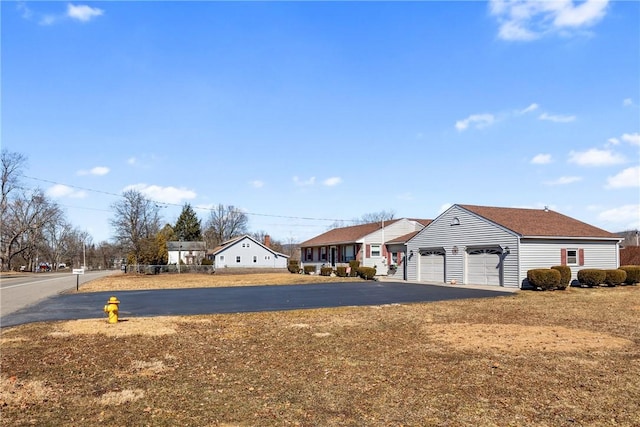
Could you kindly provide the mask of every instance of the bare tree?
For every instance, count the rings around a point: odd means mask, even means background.
[[[5,214],[8,207],[10,194],[14,190],[19,187],[20,177],[22,173],[22,169],[26,166],[27,158],[22,154],[15,152],[11,152],[3,148],[0,157],[1,169],[0,173],[1,185],[0,218],[4,219]]]
[[[366,224],[370,223],[386,221],[394,219],[396,213],[392,211],[383,211],[385,210],[377,212],[369,213],[363,215],[358,219],[354,220],[354,224]]]
[[[205,224],[205,241],[208,247],[214,247],[227,240],[247,233],[248,225],[248,218],[246,214],[233,206],[224,206],[220,204],[212,210]]]
[[[129,190],[123,193],[123,199],[113,204],[112,208],[115,212],[115,216],[109,221],[114,229],[114,239],[128,251],[128,254],[136,264],[142,261],[141,256],[145,253],[149,253],[148,247],[150,241],[155,241],[156,235],[160,229],[160,224],[159,207],[154,203],[144,197],[143,194],[135,190]]]

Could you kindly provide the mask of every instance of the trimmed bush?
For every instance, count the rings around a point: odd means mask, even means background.
[[[289,260],[287,268],[290,273],[294,274],[298,274],[300,271],[300,261],[298,260]]]
[[[543,290],[548,290],[555,289],[559,287],[561,283],[561,272],[555,269],[533,269],[527,271],[527,278],[530,284],[535,288]]]
[[[354,260],[350,261],[349,262],[350,272],[350,276],[353,277],[357,277],[358,275],[358,269],[360,265],[360,261]]]
[[[590,287],[597,286],[605,282],[606,277],[606,272],[601,269],[585,269],[578,271],[577,278],[581,285]]]
[[[606,275],[604,282],[606,284],[609,286],[616,286],[621,284],[625,282],[627,274],[624,270],[618,269],[608,269],[604,270]]]
[[[375,277],[376,271],[376,269],[372,267],[358,267],[357,273],[359,277],[360,277],[366,280],[371,280]]]
[[[304,274],[308,275],[317,273],[316,272],[316,266],[314,265],[305,265],[304,268]]]
[[[329,276],[331,275],[333,271],[332,267],[321,267],[320,271],[320,275],[323,276]]]
[[[636,265],[626,265],[619,268],[619,269],[624,271],[628,274],[624,282],[624,283],[628,285],[632,285],[640,282],[640,266]]]
[[[347,277],[347,267],[343,266],[339,266],[337,267],[336,268],[336,275],[339,277]]]
[[[557,288],[557,289],[562,290],[566,289],[569,285],[571,281],[571,274],[572,276],[571,268],[567,266],[560,265],[556,266],[553,266],[550,268],[559,271],[561,275],[560,283]]]

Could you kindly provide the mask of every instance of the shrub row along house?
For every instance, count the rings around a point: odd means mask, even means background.
[[[529,286],[526,279],[528,269],[548,268],[557,264],[571,267],[572,280],[577,280],[577,271],[587,268],[616,269],[619,265],[619,236],[548,209],[530,209],[491,207],[465,205],[453,205],[432,221],[406,219],[335,229],[300,244],[302,264],[333,265],[355,259],[360,261],[361,265],[375,267],[379,276],[388,275],[396,279],[425,282],[490,285],[519,288]],[[408,224],[413,224],[414,230],[408,231]]]

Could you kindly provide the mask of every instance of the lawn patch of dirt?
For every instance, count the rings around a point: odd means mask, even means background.
[[[640,426],[640,286],[611,288],[573,289],[562,292],[522,292],[505,297],[420,304],[406,304],[272,312],[128,319],[113,326],[103,319],[29,324],[2,330],[1,425],[93,425],[322,426],[614,426]]]

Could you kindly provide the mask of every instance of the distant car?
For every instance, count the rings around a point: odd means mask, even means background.
[[[20,271],[22,272],[26,271],[26,267],[27,266],[23,265],[21,266],[20,267]]]
[[[61,263],[58,265],[58,269],[63,269],[67,268],[66,264],[65,263]]]

